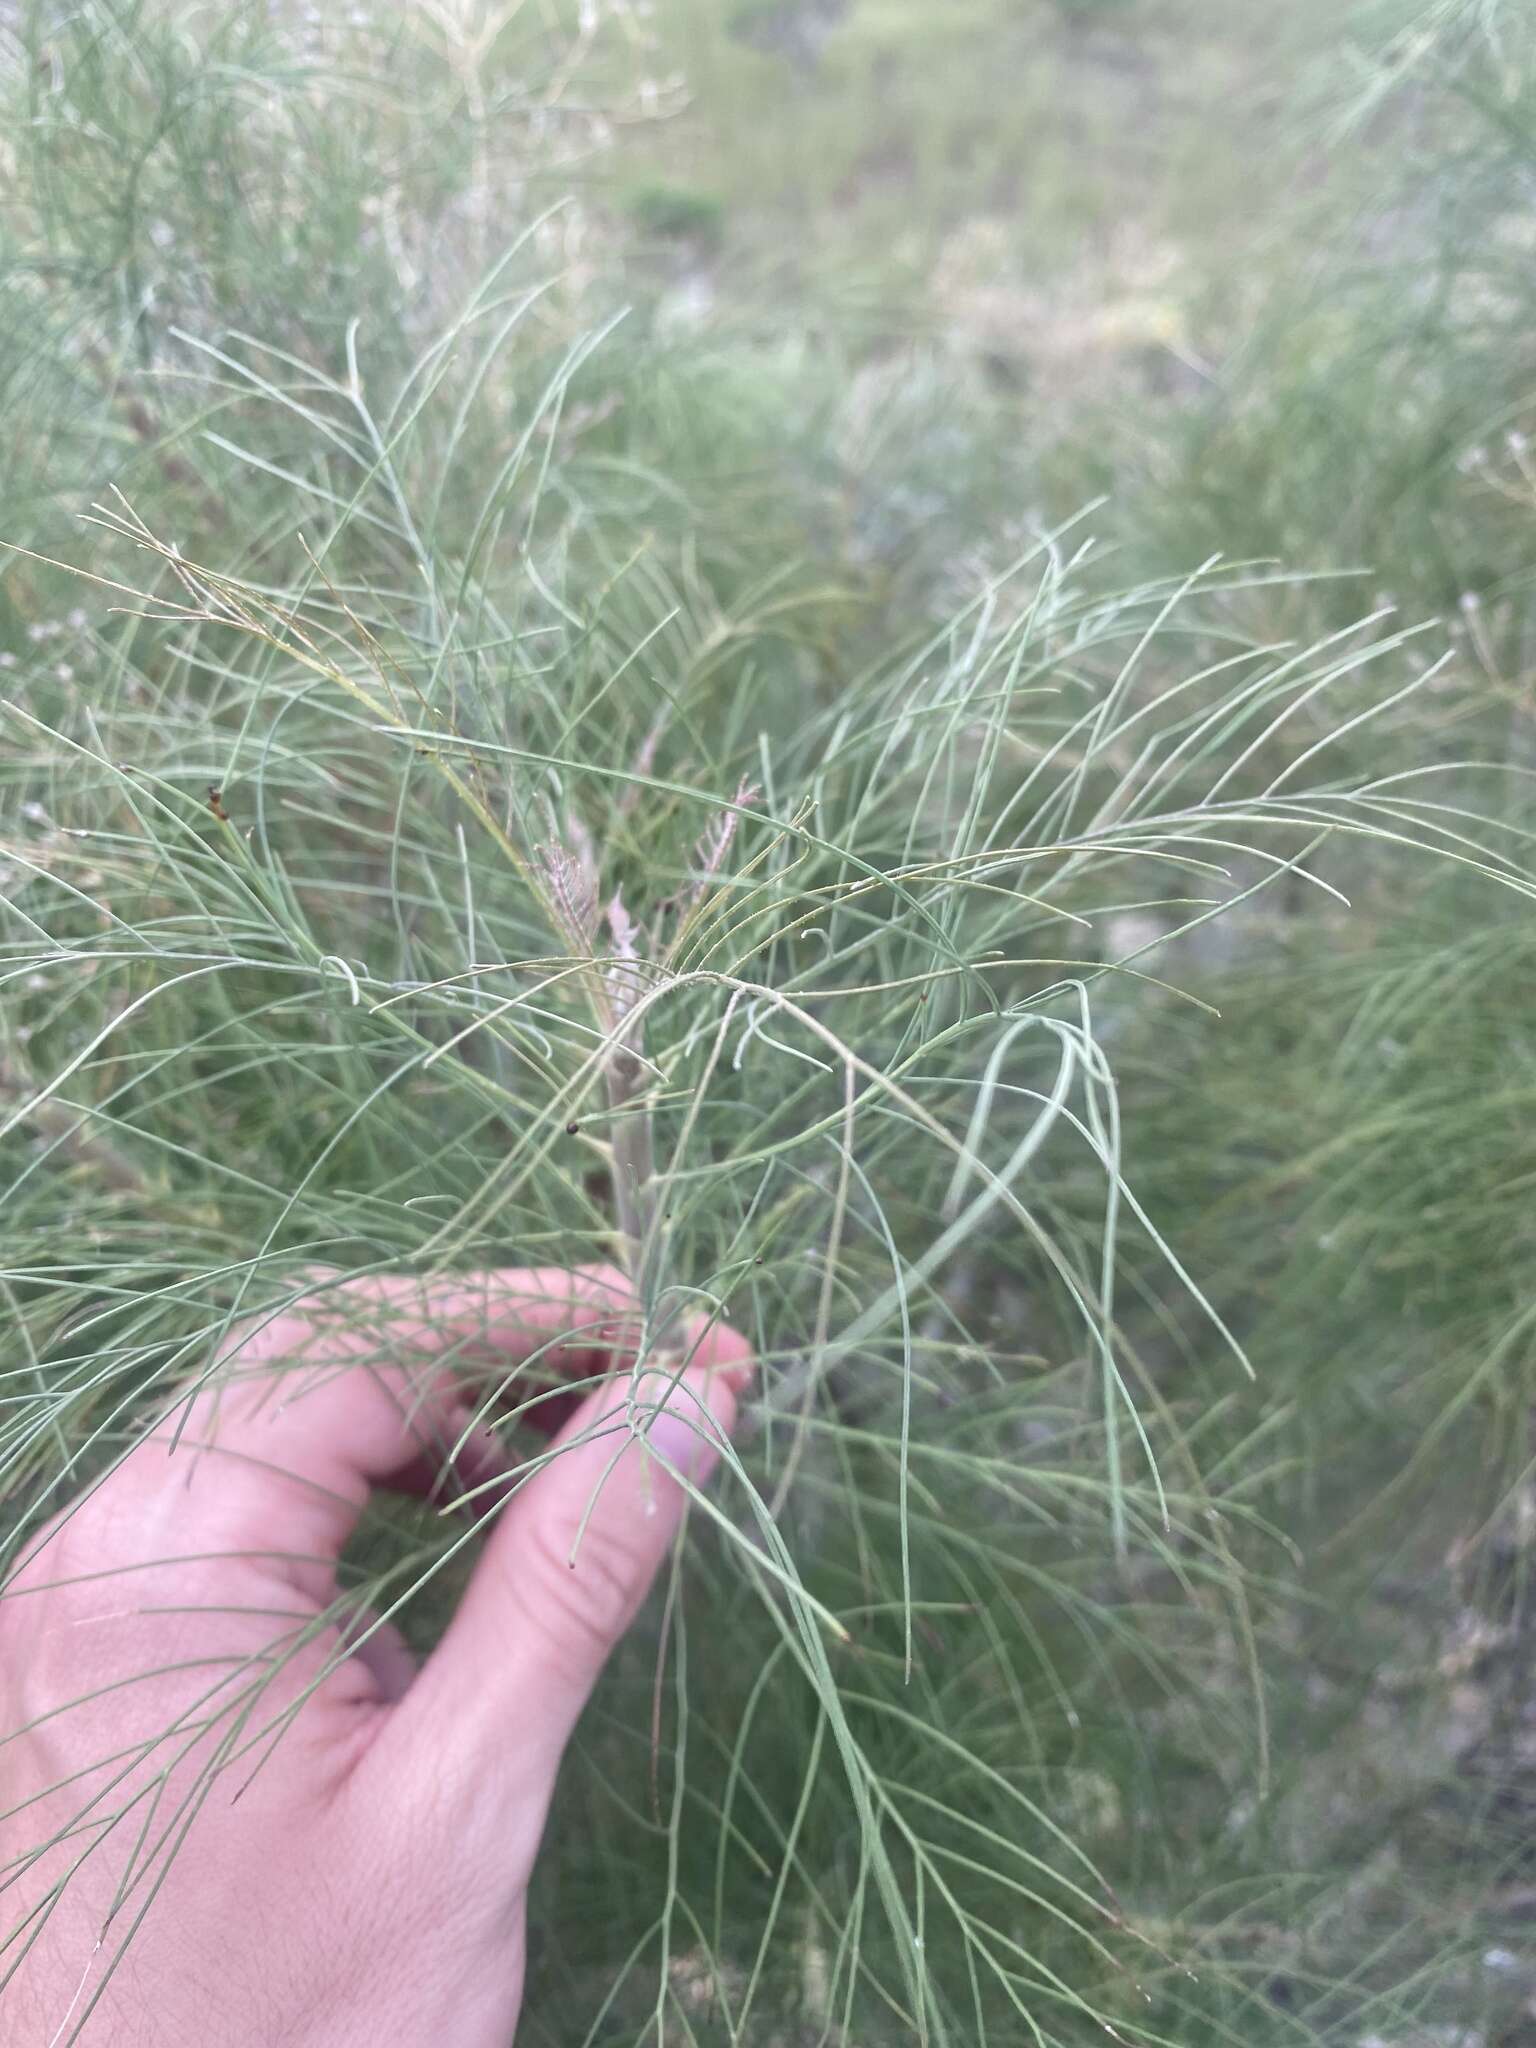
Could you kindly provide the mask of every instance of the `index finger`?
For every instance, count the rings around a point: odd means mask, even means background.
[[[401,1274],[340,1281],[264,1321],[236,1327],[218,1362],[165,1407],[160,1421],[69,1517],[72,1553],[88,1547],[92,1561],[141,1564],[238,1552],[287,1554],[293,1581],[318,1598],[374,1484],[397,1482],[414,1468],[446,1468],[470,1432],[469,1391],[491,1369],[504,1381],[543,1350],[567,1338],[579,1354],[558,1360],[563,1367],[601,1349],[623,1348],[633,1328],[633,1294],[616,1267],[508,1269],[430,1279]],[[466,1484],[487,1476],[485,1455],[466,1461]]]
[[[226,1505],[268,1513],[277,1474],[323,1501],[328,1495],[349,1507],[343,1542],[371,1484],[390,1481],[424,1458],[445,1458],[468,1424],[467,1396],[490,1383],[504,1397],[508,1383],[530,1360],[567,1342],[572,1348],[558,1362],[568,1370],[632,1341],[633,1295],[618,1268],[508,1268],[429,1280],[415,1275],[375,1275],[342,1282],[310,1297],[301,1307],[237,1335],[211,1375],[155,1436],[214,1453],[222,1468],[218,1487]]]

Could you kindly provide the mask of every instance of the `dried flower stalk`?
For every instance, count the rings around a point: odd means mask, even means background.
[[[640,952],[647,936],[616,891],[602,913],[613,948],[609,963],[591,974],[592,1002],[600,1025],[612,1046],[604,1071],[605,1094],[612,1121],[611,1152],[613,1199],[621,1257],[643,1299],[654,1296],[661,1276],[655,1269],[660,1239],[652,1118],[645,1104],[647,1072],[641,1016],[634,1014],[648,985]],[[599,862],[590,834],[570,809],[552,822],[549,836],[535,848],[531,871],[551,924],[578,957],[591,956],[599,940]],[[683,892],[659,910],[658,920],[675,911],[683,925],[698,910],[722,871],[739,824],[741,809],[757,800],[757,788],[743,780],[730,803],[708,822],[691,855],[692,880]],[[642,767],[647,767],[659,732],[654,729],[641,752]]]

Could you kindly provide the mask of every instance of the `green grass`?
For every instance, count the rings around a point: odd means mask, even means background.
[[[9,48],[0,285],[5,532],[3,1282],[12,1335],[0,1475],[13,1542],[120,1450],[148,1396],[240,1316],[293,1299],[317,1259],[353,1271],[626,1255],[658,1308],[686,1289],[753,1337],[765,1388],[673,1591],[617,1659],[564,1780],[533,1920],[529,2042],[1338,2043],[1521,2040],[1522,1684],[1529,1522],[1531,1001],[1523,364],[1513,217],[1536,44],[1510,14],[1442,8],[1405,89],[1394,22],[1253,24],[1178,6],[600,10],[359,18],[107,3],[31,10]],[[356,1547],[348,1582],[431,1641],[465,1544],[440,1518],[381,1505]],[[1330,181],[1249,216],[1233,168],[1295,160],[1325,114],[1341,137]],[[658,1163],[654,1218],[626,1214],[611,1179],[644,1130]],[[640,1093],[612,1079],[638,990],[648,1062]],[[1366,271],[1349,226],[1360,193],[1398,264]]]

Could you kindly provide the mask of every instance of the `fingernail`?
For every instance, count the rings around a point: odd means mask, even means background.
[[[664,1407],[654,1411],[644,1426],[646,1444],[681,1476],[701,1486],[718,1463],[720,1426],[707,1404],[708,1376],[689,1374],[672,1386]]]

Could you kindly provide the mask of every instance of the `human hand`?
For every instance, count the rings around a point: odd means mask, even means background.
[[[692,1484],[707,1477],[750,1371],[747,1345],[726,1327],[694,1323],[671,1352],[589,1391],[536,1468],[507,1477],[493,1440],[470,1430],[469,1382],[453,1356],[511,1368],[561,1341],[560,1368],[590,1378],[636,1337],[631,1294],[616,1271],[535,1269],[423,1282],[404,1277],[351,1282],[238,1335],[224,1360],[95,1486],[29,1544],[0,1601],[0,1915],[0,2038],[17,2048],[154,2043],[156,2048],[348,2048],[352,2043],[508,2048],[522,1996],[525,1894],[563,1747],[610,1649],[628,1626],[677,1532]],[[373,1486],[429,1486],[447,1471],[495,1511],[483,1552],[443,1639],[419,1670],[392,1627],[340,1615],[335,1564]]]

